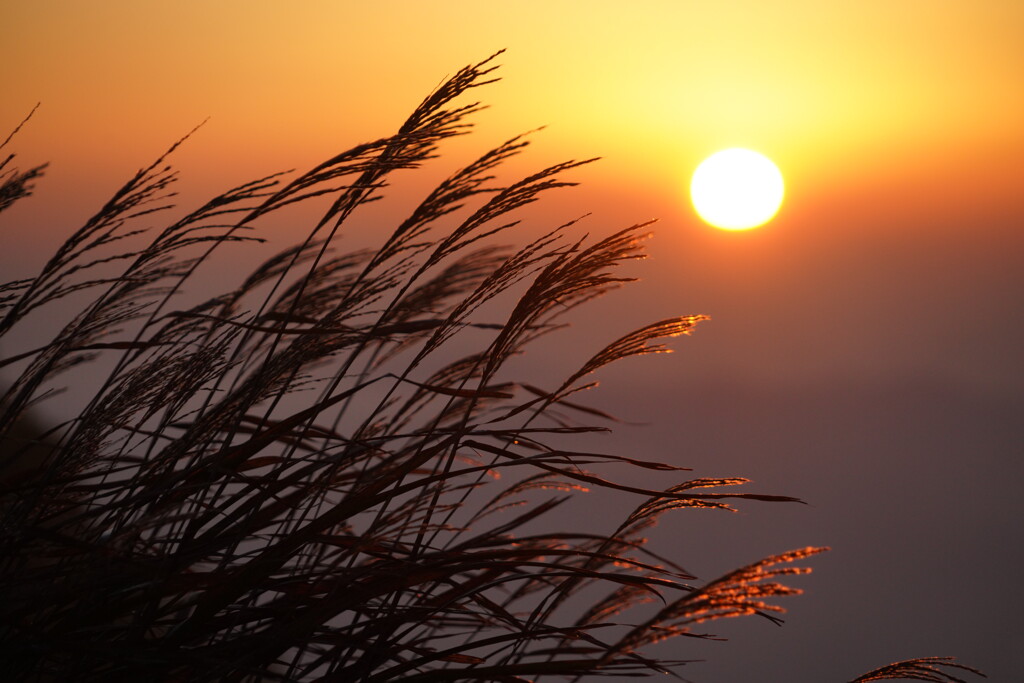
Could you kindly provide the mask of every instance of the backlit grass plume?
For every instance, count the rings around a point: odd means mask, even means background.
[[[624,281],[621,264],[641,257],[644,223],[596,240],[579,236],[573,223],[545,226],[515,249],[494,245],[516,240],[517,210],[566,185],[581,161],[558,164],[507,184],[496,178],[499,166],[528,147],[524,137],[512,138],[446,178],[368,251],[341,252],[337,237],[360,207],[382,198],[392,173],[421,167],[447,138],[466,133],[478,104],[456,104],[467,91],[494,80],[492,59],[460,71],[425,99],[395,134],[342,152],[303,174],[270,176],[230,189],[180,218],[167,218],[176,174],[164,156],[138,173],[60,247],[36,276],[0,287],[0,338],[46,315],[73,310],[50,340],[16,350],[1,361],[12,378],[0,404],[0,654],[10,680],[127,681],[522,681],[605,673],[652,674],[668,667],[644,655],[643,648],[708,620],[752,614],[775,619],[778,598],[799,592],[785,583],[816,547],[776,555],[702,585],[674,561],[647,548],[642,532],[664,514],[686,514],[685,508],[725,508],[742,500],[787,501],[791,498],[734,491],[742,478],[686,479],[680,467],[631,457],[567,450],[566,438],[602,429],[608,416],[575,401],[591,374],[620,359],[664,350],[664,339],[690,333],[705,316],[671,317],[623,336],[590,357],[568,358],[565,375],[542,388],[509,376],[508,361],[565,324],[567,314]],[[259,221],[299,202],[326,207],[298,242],[271,256],[232,290],[182,308],[177,301],[195,272],[232,243],[260,241]],[[53,393],[61,373],[102,354],[108,369],[75,418],[42,434],[25,434],[28,410]],[[550,530],[555,522],[536,524],[574,495],[596,486],[636,498],[636,510],[617,529]],[[43,167],[18,172],[11,155],[0,164],[0,210],[28,196]],[[616,462],[674,478],[665,490],[616,483],[602,471]],[[945,659],[868,674],[935,672]]]

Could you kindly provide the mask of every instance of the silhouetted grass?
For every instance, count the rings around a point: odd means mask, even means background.
[[[454,104],[458,96],[491,80],[493,58],[462,70],[424,100],[395,135],[352,148],[297,176],[274,175],[231,189],[159,230],[176,176],[163,157],[140,172],[63,244],[35,278],[8,283],[0,290],[1,336],[70,295],[91,297],[50,341],[1,361],[21,371],[3,396],[0,424],[3,435],[0,632],[5,673],[17,680],[118,680],[519,681],[603,673],[652,674],[672,665],[644,657],[644,647],[713,619],[756,614],[776,621],[777,598],[800,592],[781,581],[810,570],[793,565],[823,549],[783,552],[702,585],[672,560],[647,550],[642,532],[667,512],[690,507],[728,509],[737,500],[789,501],[793,498],[731,491],[745,479],[683,479],[677,466],[607,454],[567,451],[551,440],[602,429],[607,416],[575,401],[590,374],[622,358],[664,351],[661,339],[689,333],[705,316],[666,319],[625,335],[544,388],[509,380],[502,369],[540,336],[557,332],[566,314],[626,281],[617,266],[642,256],[643,223],[592,242],[573,234],[573,224],[554,226],[517,249],[492,246],[518,224],[513,212],[569,182],[565,174],[588,161],[561,163],[507,185],[496,180],[495,169],[528,145],[514,137],[440,183],[373,251],[335,252],[336,236],[357,209],[381,197],[390,173],[420,167],[446,138],[465,133],[478,104]],[[299,243],[271,257],[236,288],[182,311],[172,307],[174,295],[223,243],[254,240],[254,222],[287,206],[316,200],[328,207]],[[28,409],[48,395],[58,374],[101,353],[115,355],[114,367],[76,418],[33,440],[17,431]],[[613,531],[531,532],[530,524],[589,486],[637,495],[637,509]],[[607,463],[623,463],[679,479],[664,491],[618,484],[601,472]],[[10,156],[0,166],[0,210],[27,196],[43,169],[9,170]],[[927,675],[938,681],[950,660],[927,659],[882,668],[857,680]],[[517,295],[501,321],[479,315],[502,295]],[[129,249],[144,229],[150,242]]]

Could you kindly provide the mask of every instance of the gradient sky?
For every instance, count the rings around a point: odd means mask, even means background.
[[[620,443],[644,442],[660,460],[687,435],[679,459],[702,475],[752,475],[761,490],[805,497],[812,508],[778,512],[757,508],[697,534],[708,548],[735,562],[809,543],[833,545],[785,629],[765,640],[764,625],[719,629],[735,642],[703,654],[714,661],[685,671],[694,680],[843,680],[892,658],[952,653],[1006,681],[1024,637],[1019,614],[1024,602],[1005,567],[1020,560],[1020,480],[1024,271],[1024,3],[1018,1],[812,2],[339,2],[84,2],[39,0],[0,8],[0,63],[4,63],[0,124],[4,137],[38,101],[43,105],[12,146],[23,166],[52,162],[36,194],[5,215],[0,266],[5,279],[30,275],[50,250],[134,172],[207,116],[210,120],[177,155],[183,202],[281,169],[309,167],[343,148],[391,133],[412,107],[447,75],[502,48],[500,82],[476,92],[492,107],[478,116],[474,135],[455,141],[432,173],[444,175],[467,157],[518,133],[546,126],[511,174],[571,158],[604,157],[573,176],[583,184],[548,200],[534,218],[549,227],[590,211],[585,227],[597,234],[657,216],[650,261],[635,270],[643,282],[610,298],[603,315],[581,320],[578,335],[608,339],[655,318],[703,312],[713,317],[670,358],[641,360],[608,373],[605,406],[653,425]],[[776,160],[787,180],[787,199],[776,219],[761,229],[732,234],[700,224],[685,196],[690,174],[701,158],[732,145],[754,148]],[[883,585],[892,576],[892,590],[829,610],[823,607],[855,586]],[[981,597],[942,609],[942,599],[976,583]],[[637,413],[635,394],[657,397],[657,409]],[[412,180],[394,189],[399,200],[422,188]],[[933,626],[945,617],[960,625],[938,633]],[[742,679],[744,661],[760,673]]]

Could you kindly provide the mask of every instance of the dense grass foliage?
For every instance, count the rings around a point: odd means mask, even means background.
[[[783,581],[809,570],[796,564],[822,549],[786,551],[703,584],[646,546],[643,533],[663,515],[687,508],[726,508],[741,500],[788,501],[792,498],[736,491],[744,479],[686,478],[679,466],[559,447],[573,435],[607,428],[608,416],[577,401],[592,374],[616,360],[665,350],[662,339],[690,333],[704,316],[683,316],[656,322],[613,341],[591,358],[566,359],[565,378],[540,387],[508,376],[508,360],[559,329],[574,309],[626,281],[618,266],[641,257],[642,224],[593,241],[577,236],[573,223],[549,227],[516,249],[494,246],[517,231],[516,210],[561,187],[579,162],[560,163],[509,184],[497,180],[496,169],[528,146],[521,136],[505,142],[441,182],[398,225],[380,227],[381,243],[369,251],[339,252],[337,237],[357,210],[382,196],[391,173],[420,167],[446,138],[466,133],[478,104],[456,104],[456,98],[491,80],[492,61],[464,68],[424,100],[395,135],[351,148],[300,175],[272,175],[229,190],[179,218],[167,218],[175,173],[162,157],[136,175],[60,247],[35,277],[0,288],[0,336],[85,300],[51,339],[0,360],[13,378],[0,403],[0,513],[0,652],[10,680],[116,680],[521,681],[604,673],[656,673],[672,665],[645,657],[644,646],[670,637],[700,635],[694,624],[746,614],[777,619],[777,598],[798,592]],[[259,241],[258,222],[294,204],[310,202],[327,208],[297,243],[273,255],[232,290],[185,308],[175,308],[192,274],[233,242]],[[60,384],[59,374],[100,354],[111,368],[76,418],[42,433],[25,430],[28,411]],[[616,529],[550,531],[558,522],[535,525],[580,490],[596,486],[636,498],[635,509]],[[10,155],[0,165],[0,210],[28,196],[44,169],[17,170]],[[869,681],[914,673],[924,680],[956,681],[938,667],[958,667],[946,659],[893,664],[856,680]],[[604,472],[610,462],[645,469],[676,482],[664,490],[619,484]]]

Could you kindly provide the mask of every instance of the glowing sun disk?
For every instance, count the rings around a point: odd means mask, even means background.
[[[749,149],[733,148],[715,153],[700,164],[693,175],[690,188],[693,205],[702,219],[713,226],[729,230],[745,230],[759,226],[770,220],[778,211],[784,195],[784,183],[781,173],[774,163],[766,157]]]

